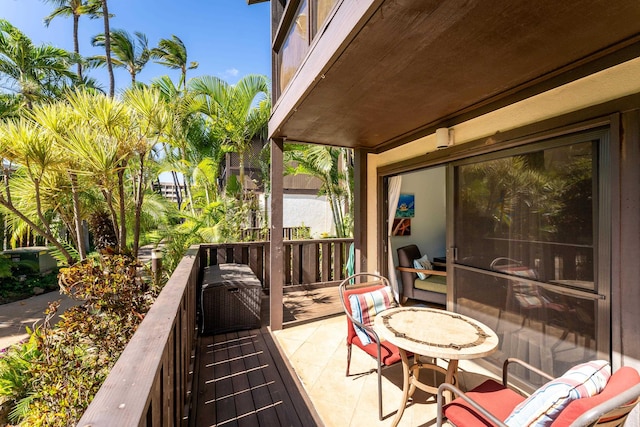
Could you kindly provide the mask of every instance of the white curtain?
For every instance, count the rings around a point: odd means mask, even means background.
[[[393,176],[388,181],[388,245],[387,243],[388,250],[387,254],[388,260],[389,279],[397,301],[400,302],[400,294],[395,267],[393,260],[393,249],[391,243],[391,237],[393,228],[393,224],[401,190],[402,176]]]

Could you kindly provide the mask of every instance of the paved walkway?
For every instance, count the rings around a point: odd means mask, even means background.
[[[61,300],[61,304],[58,310],[58,314],[52,321],[54,324],[59,318],[59,314],[63,313],[69,308],[80,303],[64,295],[62,295],[57,291],[53,291],[48,293],[0,306],[0,350],[1,350],[28,337],[25,327],[32,328],[35,322],[42,323],[45,317],[44,312],[47,308],[49,303],[57,300]],[[151,256],[151,250],[156,246],[152,245],[147,245],[139,248],[139,261],[143,263],[150,262]]]
[[[26,332],[26,327],[32,328],[35,322],[42,323],[45,317],[44,312],[47,308],[49,303],[58,300],[62,300],[58,312],[59,315],[74,305],[79,303],[62,294],[57,291],[47,293],[11,303],[0,305],[0,349],[3,349],[29,336]],[[51,321],[54,322],[58,320],[58,315]]]

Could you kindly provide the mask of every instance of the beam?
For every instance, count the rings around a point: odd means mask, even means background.
[[[270,227],[270,270],[271,274],[270,287],[270,327],[272,331],[281,330],[283,323],[283,286],[284,282],[283,265],[283,147],[284,143],[282,139],[271,139],[271,204]]]

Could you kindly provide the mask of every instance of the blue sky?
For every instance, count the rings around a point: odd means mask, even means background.
[[[111,20],[111,29],[123,29],[132,34],[137,30],[147,35],[150,47],[155,47],[160,38],[170,38],[174,34],[183,40],[187,48],[189,61],[198,61],[198,69],[188,71],[187,78],[199,75],[211,75],[219,77],[232,84],[246,74],[263,74],[271,77],[270,54],[270,31],[269,2],[248,6],[245,0],[109,0],[110,13],[115,15]],[[35,44],[47,43],[73,51],[72,18],[59,17],[53,20],[48,28],[44,26],[43,20],[53,9],[52,5],[40,0],[0,0],[0,18],[6,19],[32,39]],[[92,20],[82,16],[79,26],[80,52],[83,56],[105,53],[102,49],[91,46],[90,41],[93,36],[103,32],[102,20]],[[153,78],[167,74],[177,83],[180,71],[160,66],[150,61],[137,79],[143,82],[150,82]],[[129,86],[130,78],[126,70],[118,69],[116,73],[117,90]],[[108,79],[105,69],[90,70],[90,75],[95,78],[108,90]]]

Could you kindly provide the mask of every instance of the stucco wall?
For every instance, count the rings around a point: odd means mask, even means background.
[[[454,127],[456,145],[492,136],[497,133],[520,127],[625,96],[640,92],[640,58],[635,59],[578,80],[460,124]],[[367,158],[367,200],[377,200],[377,171],[379,167],[392,164],[431,152],[436,150],[436,142],[435,133],[380,154],[369,154]],[[367,234],[368,267],[371,271],[380,269],[376,255],[382,240],[377,238],[377,213],[375,204],[368,204],[367,213],[370,219]]]
[[[331,236],[335,235],[335,228],[330,206],[325,196],[290,194],[285,194],[283,198],[283,227],[289,227],[306,226],[311,228],[311,234],[313,238],[320,238],[322,233],[327,233]],[[267,202],[268,208],[270,212],[270,203]]]
[[[446,196],[445,192],[446,170],[444,166],[422,170],[402,175],[401,193],[413,194],[415,199],[415,215],[411,220],[411,234],[407,236],[395,236],[391,238],[392,250],[395,265],[397,265],[397,257],[396,248],[411,244],[416,244],[423,254],[428,254],[431,260],[437,256],[444,256],[446,251]]]
[[[618,111],[614,109],[608,113],[621,113],[621,122],[612,122],[612,133],[619,129],[622,143],[619,164],[613,163],[612,191],[619,196],[614,198],[612,239],[613,243],[611,283],[612,282],[611,321],[612,364],[615,369],[621,365],[628,365],[640,370],[640,317],[637,309],[640,293],[638,256],[640,249],[640,174],[638,167],[640,163],[640,110],[630,111]],[[490,137],[496,133],[518,128],[623,97],[640,93],[640,62],[639,58],[563,86],[455,126],[455,137],[457,145]],[[435,150],[435,135],[430,135],[398,148],[378,155],[372,154],[368,156],[367,193],[371,200],[377,200],[377,171],[380,166],[390,165]],[[368,212],[372,220],[368,229],[367,240],[370,266],[377,265],[378,243],[384,241],[376,237],[376,213],[374,204],[368,206]],[[640,411],[637,407],[627,421],[628,426],[640,426]]]

